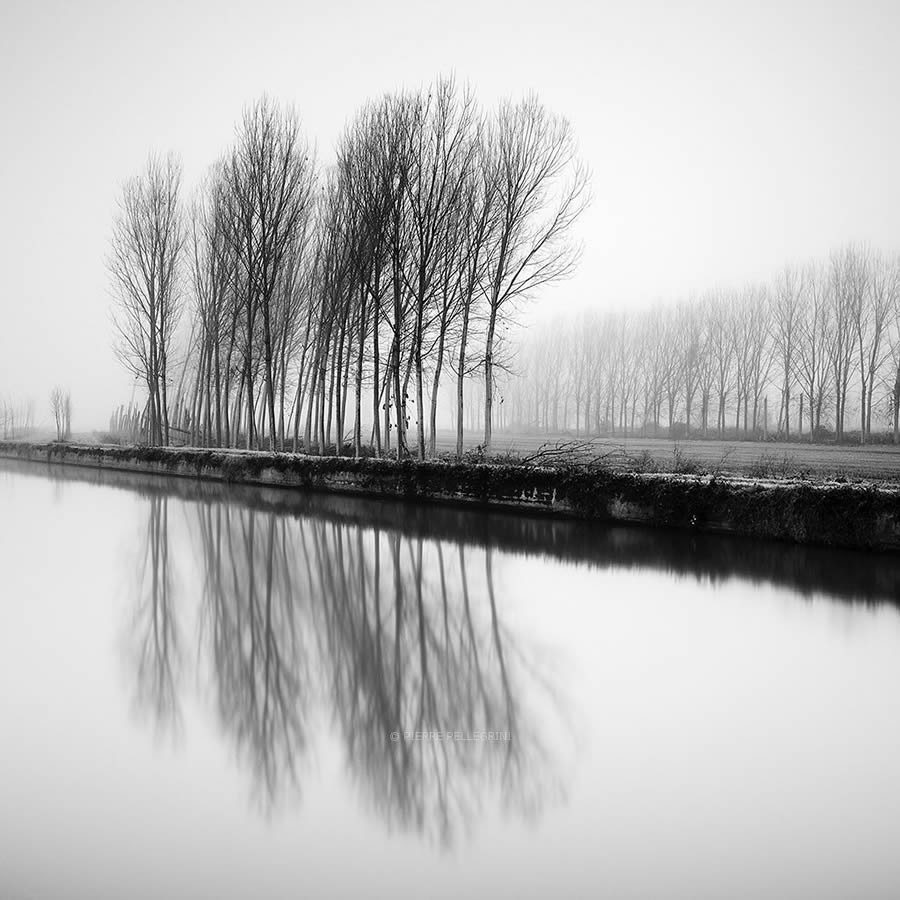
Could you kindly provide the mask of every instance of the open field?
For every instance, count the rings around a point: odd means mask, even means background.
[[[646,452],[661,469],[683,468],[695,463],[702,469],[770,477],[806,474],[811,476],[900,481],[900,446],[887,444],[858,446],[817,444],[704,440],[679,440],[637,437],[633,438],[597,438],[589,440],[598,455],[610,454],[608,461],[626,466],[640,460]],[[513,453],[525,455],[536,453],[544,445],[583,440],[570,434],[551,435],[498,433],[494,435],[493,451],[498,454]],[[447,430],[438,434],[438,450],[451,450],[455,449],[455,434]],[[475,434],[467,436],[467,447],[475,447],[479,441]]]
[[[711,471],[772,478],[803,475],[819,478],[846,478],[900,482],[900,446],[889,444],[869,444],[865,446],[766,441],[674,440],[666,438],[628,437],[581,438],[569,433],[545,434],[498,432],[494,434],[493,455],[502,456],[509,454],[527,456],[538,453],[542,448],[568,443],[589,444],[591,454],[604,457],[610,465],[627,469],[658,469],[664,471]],[[456,444],[456,433],[448,428],[438,431],[437,448],[439,452],[454,452]],[[74,443],[96,444],[100,442],[98,431],[72,435]],[[475,450],[482,438],[481,432],[468,431],[464,442],[467,450]],[[29,440],[36,442],[51,441],[54,435],[46,431],[30,433]],[[413,430],[409,436],[410,447],[414,451],[416,434]]]

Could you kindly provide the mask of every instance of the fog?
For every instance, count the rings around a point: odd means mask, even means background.
[[[619,308],[681,297],[719,285],[771,278],[785,262],[820,257],[850,240],[896,251],[900,211],[895,163],[900,146],[896,115],[900,82],[895,47],[900,18],[893,4],[796,4],[753,9],[655,4],[553,4],[458,3],[428,10],[409,1],[381,4],[230,3],[166,4],[127,8],[113,4],[4,4],[0,17],[3,142],[0,264],[4,273],[0,335],[0,396],[33,400],[38,424],[52,426],[49,393],[59,383],[72,392],[74,431],[104,426],[113,407],[131,399],[132,381],[114,356],[109,281],[105,266],[117,197],[126,178],[142,170],[149,151],[177,151],[183,158],[186,196],[229,143],[244,108],[265,93],[278,102],[294,103],[325,164],[345,123],[362,103],[401,86],[417,87],[451,71],[486,103],[534,89],[549,108],[568,117],[592,177],[593,203],[577,226],[586,251],[576,275],[534,300],[532,315],[584,307]]]

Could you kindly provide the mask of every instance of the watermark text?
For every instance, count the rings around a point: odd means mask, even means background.
[[[443,741],[452,742],[509,742],[512,738],[512,733],[508,731],[496,731],[490,730],[486,731],[440,730],[427,730],[423,731],[391,731],[390,736],[391,742],[408,741],[439,742]]]

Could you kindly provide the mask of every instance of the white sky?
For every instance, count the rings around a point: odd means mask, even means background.
[[[324,160],[350,114],[367,98],[400,86],[416,86],[451,70],[473,85],[484,104],[534,88],[549,107],[570,117],[593,176],[594,202],[581,227],[586,256],[577,277],[539,300],[543,308],[645,303],[727,283],[770,277],[783,262],[821,255],[848,239],[900,251],[900,3],[614,3],[385,0],[364,2],[70,2],[0,2],[0,396],[33,397],[39,420],[50,421],[46,397],[55,382],[72,388],[76,430],[105,426],[111,407],[130,398],[130,381],[113,356],[105,257],[116,199],[123,180],[142,167],[150,150],[181,152],[189,188],[228,144],[243,106],[263,93],[296,104]]]

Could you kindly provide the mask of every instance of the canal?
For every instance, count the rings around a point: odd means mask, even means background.
[[[0,715],[5,724],[0,775],[0,895],[13,898],[376,897],[644,898],[893,897],[900,882],[900,614],[900,557],[489,513],[0,460]]]

